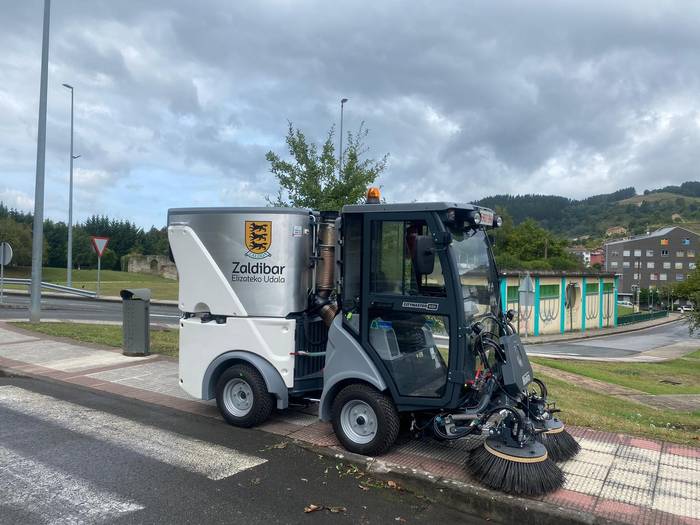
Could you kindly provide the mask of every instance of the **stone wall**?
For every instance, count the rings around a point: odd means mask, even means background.
[[[126,271],[132,273],[142,273],[158,275],[168,279],[177,280],[178,276],[175,264],[170,260],[168,256],[162,255],[128,255],[127,260]]]

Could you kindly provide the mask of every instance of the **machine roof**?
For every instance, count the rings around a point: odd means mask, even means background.
[[[467,203],[443,202],[415,202],[413,203],[377,204],[345,205],[341,212],[346,213],[392,212],[405,212],[428,211],[442,211],[450,209],[460,209],[469,211],[477,209],[488,209]]]

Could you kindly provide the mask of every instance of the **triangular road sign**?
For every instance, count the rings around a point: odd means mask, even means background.
[[[92,236],[91,239],[94,248],[98,256],[98,257],[102,257],[103,254],[109,241],[109,238],[105,237]]]

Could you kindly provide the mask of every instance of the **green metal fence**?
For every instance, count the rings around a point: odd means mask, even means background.
[[[669,312],[663,309],[662,311],[650,312],[645,312],[621,316],[618,317],[618,325],[623,325],[647,321],[655,319],[667,317]]]

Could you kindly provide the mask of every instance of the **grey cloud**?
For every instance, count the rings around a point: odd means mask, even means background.
[[[347,96],[346,129],[356,129],[363,120],[370,129],[371,154],[391,153],[389,167],[381,181],[389,199],[451,198],[472,199],[499,192],[558,192],[574,198],[636,184],[640,189],[697,178],[700,75],[700,5],[694,2],[576,2],[572,1],[467,3],[461,2],[280,2],[178,1],[124,2],[77,0],[55,3],[52,18],[51,84],[48,169],[56,173],[47,195],[60,194],[67,162],[66,95],[56,91],[64,80],[75,83],[77,99],[76,145],[84,153],[80,166],[109,184],[100,211],[123,216],[123,192],[136,193],[156,209],[193,202],[257,204],[276,189],[263,155],[269,148],[283,154],[287,119],[320,142],[338,117],[338,99]],[[0,43],[24,68],[0,56],[0,67],[10,78],[0,91],[21,104],[9,123],[0,122],[0,169],[7,188],[31,194],[34,159],[41,3],[10,3],[0,24]],[[162,221],[162,210],[133,212],[139,223]]]

